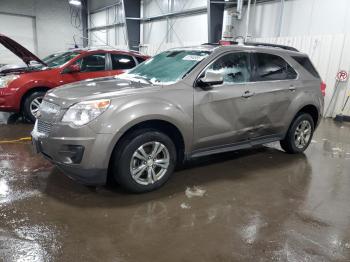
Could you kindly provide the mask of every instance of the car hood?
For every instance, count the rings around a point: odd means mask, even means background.
[[[87,80],[65,85],[51,90],[46,94],[45,100],[53,103],[58,105],[63,108],[67,108],[72,105],[79,102],[84,101],[98,99],[109,98],[113,98],[121,96],[130,95],[141,91],[148,87],[155,87],[153,85],[141,80],[123,79],[116,77],[103,77],[105,78],[91,79]]]
[[[23,60],[26,65],[29,65],[31,61],[37,61],[37,62],[46,66],[46,64],[40,59],[32,53],[27,49],[15,41],[8,37],[4,35],[0,34],[0,44],[1,44],[17,56],[22,60]]]

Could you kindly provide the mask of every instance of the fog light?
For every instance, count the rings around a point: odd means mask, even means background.
[[[63,145],[60,150],[59,153],[63,159],[62,162],[66,164],[79,164],[82,160],[84,152],[84,146],[78,145]]]

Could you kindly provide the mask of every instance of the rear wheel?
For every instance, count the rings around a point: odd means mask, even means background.
[[[159,188],[167,181],[174,170],[176,163],[176,149],[174,144],[168,136],[156,130],[148,129],[142,129],[127,135],[119,145],[112,160],[113,161],[113,167],[112,171],[115,179],[120,185],[129,191],[136,193],[141,193],[151,191]]]
[[[34,123],[36,119],[36,115],[38,111],[40,105],[44,97],[46,92],[44,91],[36,91],[31,94],[25,99],[23,109],[23,113],[26,119],[31,122]]]
[[[284,140],[280,141],[280,144],[283,150],[289,153],[293,154],[300,153],[305,151],[309,145],[312,139],[314,131],[314,123],[313,119],[310,114],[305,113],[301,113],[294,119],[290,127]]]

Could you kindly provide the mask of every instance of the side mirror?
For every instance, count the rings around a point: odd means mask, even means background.
[[[73,73],[80,72],[81,70],[80,65],[78,64],[71,64],[73,65],[69,65],[63,72],[64,73]]]
[[[197,85],[204,90],[208,90],[212,89],[212,86],[215,85],[219,85],[223,83],[223,76],[219,73],[218,73],[207,71],[205,74],[205,76],[198,79],[197,81]]]

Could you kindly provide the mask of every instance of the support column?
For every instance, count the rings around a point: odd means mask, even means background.
[[[82,0],[82,9],[81,11],[82,25],[83,43],[83,47],[87,47],[88,45],[88,21],[89,17],[88,10],[88,0],[84,0],[83,2]]]
[[[224,17],[225,1],[223,0],[208,0],[207,8],[208,8],[208,42],[211,43],[216,43],[220,40],[222,36],[223,18]]]
[[[137,51],[139,51],[140,40],[141,10],[141,0],[124,0],[123,2],[125,17],[126,28],[128,40],[129,49]]]

